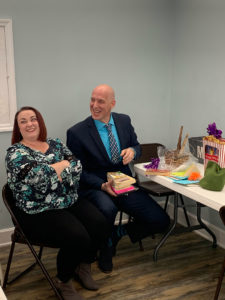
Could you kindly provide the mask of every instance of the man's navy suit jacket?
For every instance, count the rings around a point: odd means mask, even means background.
[[[101,189],[101,184],[107,181],[107,172],[120,171],[128,175],[132,175],[128,165],[123,165],[122,161],[118,164],[112,164],[93,120],[91,116],[67,130],[67,146],[78,159],[80,159],[83,167],[83,171],[81,176],[80,185],[80,189]],[[136,159],[140,156],[141,152],[140,145],[137,140],[137,138],[129,116],[124,114],[112,113],[119,139],[120,140],[121,150],[131,147],[133,147],[136,152]]]

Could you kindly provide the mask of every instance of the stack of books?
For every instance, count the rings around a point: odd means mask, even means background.
[[[137,188],[132,185],[133,184],[137,181],[134,178],[127,175],[121,172],[108,172],[107,175],[107,179],[112,182],[112,188],[115,193],[118,194],[129,193],[127,192],[135,191]]]

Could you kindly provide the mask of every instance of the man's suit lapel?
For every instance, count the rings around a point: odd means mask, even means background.
[[[94,122],[91,117],[87,119],[87,124],[89,128],[89,132],[94,144],[106,159],[110,160],[104,145],[99,134],[97,129],[94,123]]]

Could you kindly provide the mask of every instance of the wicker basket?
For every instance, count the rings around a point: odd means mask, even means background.
[[[170,150],[172,151],[167,151],[165,154],[165,163],[171,167],[173,168],[177,168],[178,167],[184,163],[189,159],[189,155],[184,153],[185,154],[178,155],[176,150]]]

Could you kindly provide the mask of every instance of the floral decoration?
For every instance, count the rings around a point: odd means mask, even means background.
[[[148,164],[143,166],[147,169],[158,169],[159,164],[160,160],[159,158],[151,158],[151,162]]]
[[[208,134],[213,136],[218,139],[220,139],[222,136],[222,131],[216,128],[216,123],[214,122],[211,124],[209,124],[207,130]]]

